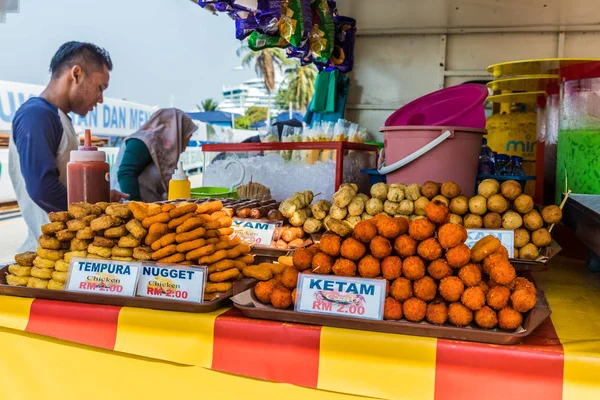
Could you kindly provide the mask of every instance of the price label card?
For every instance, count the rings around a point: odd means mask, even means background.
[[[137,290],[137,295],[143,297],[159,298],[170,300],[194,302],[199,303],[203,301],[203,296],[206,277],[206,267],[199,267],[195,268],[172,265],[157,265],[143,262]]]
[[[276,229],[283,224],[280,222],[262,221],[243,219],[234,218],[232,226],[234,230],[232,237],[239,237],[243,243],[253,246],[270,246]]]
[[[70,273],[66,288],[69,291],[124,296],[134,296],[140,267],[140,263],[136,262],[126,262],[110,260],[73,258],[71,261],[69,269]]]
[[[369,279],[334,276],[328,276],[309,274],[299,274],[298,278],[297,293],[295,305],[295,311],[376,320],[383,320],[384,301],[386,292],[386,281],[382,279]]]
[[[468,238],[465,243],[470,249],[481,239],[485,237],[490,235],[495,237],[499,239],[504,247],[507,249],[510,258],[514,258],[514,230],[503,230],[481,229],[467,229],[468,234]]]

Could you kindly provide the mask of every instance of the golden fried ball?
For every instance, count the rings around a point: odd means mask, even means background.
[[[444,249],[448,249],[456,246],[463,243],[467,240],[468,236],[467,230],[464,226],[452,223],[448,223],[441,226],[438,230],[438,237],[439,243]]]
[[[472,197],[469,201],[469,209],[470,213],[481,216],[485,214],[487,211],[487,199],[480,195],[479,195]]]
[[[471,323],[473,319],[473,312],[461,303],[455,302],[450,304],[448,308],[448,319],[451,324],[458,326],[465,326]]]
[[[271,303],[275,308],[280,309],[286,309],[292,305],[292,298],[290,290],[281,286],[277,286],[279,287],[274,288],[270,298]]]
[[[361,259],[364,255],[366,251],[365,245],[357,240],[352,238],[348,238],[342,243],[341,250],[341,256],[348,259],[353,261],[357,261]]]
[[[474,318],[477,325],[482,328],[487,329],[492,329],[498,324],[498,320],[496,312],[489,307],[485,306],[475,312]]]
[[[344,258],[339,258],[335,263],[332,270],[335,275],[342,276],[347,276],[351,277],[356,275],[357,268],[356,264],[352,261]]]
[[[509,180],[502,183],[501,188],[501,193],[507,200],[512,201],[516,199],[522,192],[522,188],[520,184],[516,181],[512,180]]]
[[[458,215],[462,215],[466,214],[469,210],[468,203],[468,198],[465,196],[460,196],[453,198],[450,202],[450,203],[449,207],[451,212]]]
[[[494,252],[488,256],[482,261],[483,271],[485,274],[489,275],[491,271],[492,266],[497,263],[509,259],[506,257],[504,257],[504,255],[500,253],[496,253]]]
[[[452,275],[453,271],[452,269],[444,259],[438,259],[431,262],[427,268],[428,274],[435,279],[440,280],[444,278]]]
[[[481,270],[479,265],[475,263],[468,263],[468,264],[460,268],[458,275],[460,279],[464,282],[467,287],[475,286],[478,285],[482,278]]]
[[[339,257],[342,243],[342,238],[336,234],[332,233],[327,233],[322,236],[320,243],[320,248],[322,252],[330,256],[335,257]]]
[[[521,289],[513,292],[510,298],[513,309],[519,312],[524,313],[529,311],[535,306],[536,302],[536,294],[529,290],[525,289]]]
[[[439,325],[443,325],[447,321],[448,317],[448,308],[444,302],[440,300],[434,301],[428,304],[426,312],[426,320],[433,324]]]
[[[418,241],[422,241],[428,238],[433,236],[435,231],[435,226],[432,222],[424,218],[420,218],[422,219],[417,219],[410,222],[409,227],[409,236]]]
[[[530,242],[530,234],[528,230],[521,228],[514,230],[514,244],[517,249],[521,248]]]
[[[449,265],[455,268],[459,268],[469,263],[471,259],[471,250],[467,245],[463,244],[458,244],[460,245],[454,247],[450,249],[446,252],[446,259]]]
[[[401,277],[393,281],[390,287],[390,295],[397,300],[402,302],[412,297],[413,295],[413,286],[411,281],[405,278]]]
[[[526,228],[531,231],[534,231],[539,229],[543,227],[544,223],[542,216],[536,210],[532,210],[523,216],[523,223],[525,227]]]
[[[394,244],[394,249],[397,255],[404,258],[411,256],[416,255],[417,249],[417,241],[407,235],[402,235],[395,239]]]
[[[431,199],[431,201],[439,201],[443,203],[447,206],[451,205],[450,204],[450,200],[447,198],[441,195],[438,195]]]
[[[392,254],[392,246],[389,240],[385,238],[380,236],[376,236],[371,242],[369,246],[372,255],[377,258],[382,259]]]
[[[487,199],[487,208],[489,211],[502,214],[509,208],[509,203],[501,194],[496,194]]]
[[[487,296],[488,291],[489,293],[490,288],[486,282],[482,280],[476,285],[481,288],[484,293]]]
[[[490,212],[492,213],[487,213],[483,218],[483,224],[484,228],[489,229],[500,229],[502,226],[502,217],[499,213],[495,212]]]
[[[463,293],[461,297],[461,301],[465,306],[471,310],[476,311],[480,309],[484,306],[486,302],[486,298],[484,293],[482,289],[478,286],[467,287]]]
[[[551,244],[552,240],[552,238],[550,234],[546,228],[542,228],[535,231],[531,234],[531,240],[533,244],[539,248],[540,247],[545,247]]]
[[[534,206],[534,204],[533,200],[531,196],[525,194],[521,194],[514,200],[513,204],[513,208],[521,214],[526,214],[532,210]]]
[[[500,310],[507,306],[509,299],[510,295],[510,291],[507,287],[498,285],[490,288],[486,295],[487,304],[492,308],[496,310]]]
[[[415,297],[411,297],[403,303],[403,311],[404,317],[408,320],[412,322],[419,322],[424,319],[426,314],[427,308],[427,304],[422,300]]]
[[[403,218],[382,218],[376,221],[376,225],[378,234],[383,237],[391,240],[396,238],[401,235],[406,233],[408,230],[409,221]]]
[[[427,181],[422,185],[420,189],[422,196],[423,196],[430,200],[439,194],[440,190],[440,184],[431,181]]]
[[[477,193],[487,199],[494,195],[495,195],[499,192],[500,188],[498,181],[491,179],[484,179],[478,186]]]
[[[478,229],[483,227],[483,220],[481,216],[474,214],[467,214],[463,219],[463,224],[465,228],[470,229]]]
[[[528,243],[528,244],[519,249],[519,253],[518,257],[522,259],[526,259],[533,260],[537,259],[539,255],[539,250],[537,246],[536,246],[532,243]]]
[[[405,277],[411,280],[416,280],[422,278],[425,274],[425,266],[423,260],[419,257],[415,256],[411,256],[406,258],[403,262],[402,267],[402,272]]]
[[[433,222],[438,224],[442,224],[447,222],[449,217],[450,211],[447,205],[442,202],[438,200],[435,200],[428,203],[425,208],[425,214],[428,219]]]
[[[514,291],[523,290],[528,290],[535,294],[536,294],[536,289],[533,283],[527,279],[522,277],[517,277],[513,282],[511,289]]]
[[[560,222],[562,218],[562,211],[558,206],[554,205],[549,205],[551,206],[547,206],[542,209],[542,216],[544,221],[548,224],[552,224]]]
[[[297,287],[297,283],[299,272],[294,268],[289,268],[285,269],[279,280],[280,283],[287,288],[291,290],[292,290]]]
[[[266,304],[270,304],[270,298],[273,291],[275,287],[275,280],[272,279],[268,281],[259,281],[254,288],[254,293],[258,300]]]
[[[371,222],[371,220],[363,220],[357,224],[354,228],[352,235],[353,238],[363,243],[369,243],[377,234],[377,228],[374,223]]]
[[[463,220],[461,216],[453,213],[449,215],[449,223],[460,225],[463,225]]]
[[[514,330],[521,326],[522,322],[522,315],[517,311],[507,306],[498,312],[498,316],[499,324],[500,328],[507,330]]]
[[[429,238],[419,243],[417,248],[417,252],[419,256],[425,260],[430,261],[436,260],[442,256],[442,248],[438,242],[435,238]]]
[[[452,181],[448,181],[450,182],[444,182],[441,187],[440,191],[442,196],[447,197],[445,198],[451,199],[460,195],[461,193],[461,189],[459,185]]]
[[[449,276],[441,280],[439,287],[439,292],[442,297],[446,300],[450,302],[454,302],[460,299],[464,291],[464,284],[460,278],[453,276]]]
[[[424,276],[424,277],[414,282],[413,288],[414,296],[422,300],[426,301],[430,301],[434,299],[437,293],[437,286],[435,282],[432,278],[428,276]]]
[[[384,320],[397,320],[401,319],[403,315],[402,310],[402,304],[398,301],[392,297],[386,297],[384,305]]]
[[[326,275],[331,273],[334,262],[334,258],[322,252],[319,252],[313,257],[311,267],[312,265],[312,272],[317,274],[321,274]]]
[[[388,256],[382,260],[381,265],[381,273],[384,278],[388,280],[392,281],[400,277],[402,272],[402,262],[400,257],[394,256]]]
[[[381,264],[379,260],[371,255],[367,255],[359,261],[358,266],[358,271],[360,276],[366,278],[374,278],[380,275],[381,271]]]
[[[499,284],[509,286],[516,277],[516,273],[514,268],[509,261],[505,260],[501,260],[493,264],[490,271],[490,278]]]
[[[294,251],[293,258],[293,263],[295,268],[300,271],[303,271],[311,267],[313,255],[313,253],[303,248],[299,248]]]

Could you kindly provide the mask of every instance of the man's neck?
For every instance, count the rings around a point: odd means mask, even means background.
[[[51,81],[48,85],[40,95],[43,98],[57,107],[67,115],[71,110],[71,109],[66,90],[60,88],[56,81]]]

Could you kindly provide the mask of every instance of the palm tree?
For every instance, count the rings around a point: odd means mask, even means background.
[[[292,60],[288,59],[284,50],[279,48],[268,48],[257,51],[253,51],[243,45],[242,47],[238,48],[237,55],[241,57],[243,53],[247,53],[242,57],[242,65],[250,67],[253,63],[256,74],[264,79],[265,86],[268,92],[271,93],[276,90],[275,83],[275,68],[277,67],[281,70],[283,66],[287,66],[292,64]]]
[[[218,104],[214,99],[210,98],[209,99],[203,100],[197,107],[199,111],[203,111],[207,112],[208,111],[216,111],[218,108]]]
[[[312,64],[301,66],[297,64],[295,67],[286,70],[286,81],[288,82],[287,95],[288,102],[291,102],[293,107],[297,110],[305,111],[309,104],[313,96],[315,82],[318,72],[317,68]]]

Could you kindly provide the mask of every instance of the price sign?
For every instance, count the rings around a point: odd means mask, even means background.
[[[169,266],[148,264],[144,263],[141,268],[141,272],[138,284],[137,293],[138,296],[199,303],[203,301],[203,295],[206,278],[206,267],[193,268],[180,266]]]
[[[376,320],[382,320],[385,295],[386,291],[386,281],[381,279],[369,279],[334,276],[322,276],[311,274],[299,274],[295,307],[296,311],[311,313],[331,315]]]
[[[481,229],[467,229],[468,237],[467,241],[465,243],[470,249],[481,239],[487,236],[493,236],[499,239],[504,247],[508,250],[509,258],[514,258],[514,230],[503,230]]]
[[[232,237],[239,237],[243,243],[253,246],[270,246],[277,226],[281,226],[281,222],[261,221],[234,218],[232,226],[234,230]]]
[[[74,258],[71,261],[69,269],[70,273],[66,288],[69,291],[124,296],[134,296],[140,267],[139,262],[124,262],[111,260],[89,259]]]

